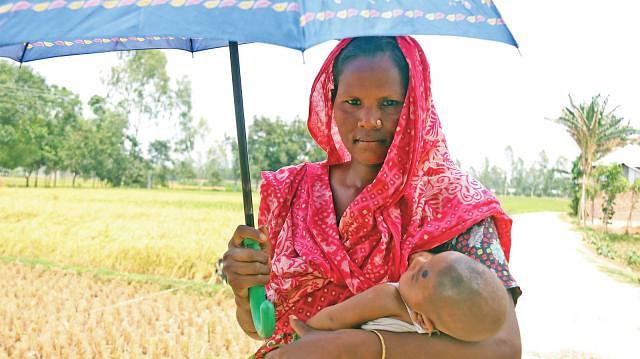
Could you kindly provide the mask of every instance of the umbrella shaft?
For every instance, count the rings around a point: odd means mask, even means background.
[[[250,177],[246,134],[241,81],[238,48],[238,43],[231,41],[229,44],[234,99],[237,135],[241,176],[243,199],[245,220],[245,224],[254,227],[254,221]]]

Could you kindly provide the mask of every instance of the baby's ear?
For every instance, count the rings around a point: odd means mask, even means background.
[[[428,318],[420,313],[414,311],[414,315],[416,319],[418,324],[428,333],[429,333],[433,332],[437,330],[433,322]]]

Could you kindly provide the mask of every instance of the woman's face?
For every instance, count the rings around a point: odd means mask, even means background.
[[[334,115],[339,133],[344,144],[351,155],[353,162],[359,162],[366,165],[381,165],[384,161],[388,150],[392,142],[404,101],[406,92],[400,72],[390,58],[385,53],[371,57],[358,57],[351,60],[344,65],[342,73],[339,77],[337,90],[334,105]]]

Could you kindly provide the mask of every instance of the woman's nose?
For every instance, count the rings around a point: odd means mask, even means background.
[[[378,122],[381,118],[380,119],[381,114],[379,109],[375,106],[366,106],[361,109],[360,114],[358,121],[358,126],[364,128],[372,128],[370,129],[378,128]]]

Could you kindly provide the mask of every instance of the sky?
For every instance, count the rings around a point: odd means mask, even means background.
[[[516,156],[531,164],[543,149],[553,163],[560,155],[571,160],[578,155],[578,148],[563,128],[547,119],[558,117],[563,107],[569,104],[569,94],[578,102],[588,101],[595,94],[609,95],[609,105],[635,127],[640,129],[640,42],[637,36],[637,18],[640,13],[640,2],[627,0],[500,0],[496,4],[520,46],[519,50],[505,44],[474,39],[431,36],[417,36],[424,49],[431,66],[433,97],[453,158],[458,159],[464,168],[481,167],[485,157],[502,168],[508,168],[505,147],[511,146]],[[240,45],[240,53],[245,115],[249,123],[253,116],[260,115],[290,120],[298,116],[306,120],[308,108],[308,94],[317,71],[336,42],[331,41],[302,52],[271,45],[256,44]],[[166,50],[169,73],[174,79],[187,74],[192,80],[194,118],[208,121],[210,132],[197,148],[202,150],[214,141],[220,141],[225,134],[236,135],[228,49],[222,48],[192,54],[176,50]],[[101,81],[117,61],[115,53],[76,56],[31,62],[30,66],[52,83],[64,86],[79,94],[85,102],[94,94],[104,95],[106,91]],[[144,132],[156,137],[168,136],[163,128],[149,128]]]

